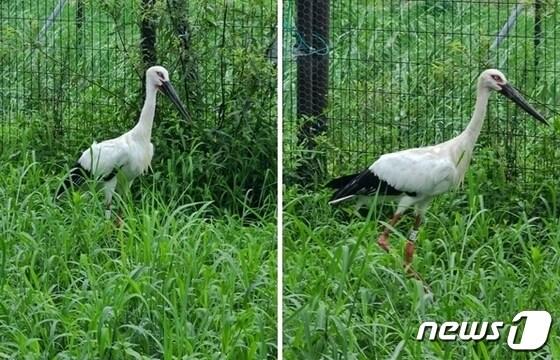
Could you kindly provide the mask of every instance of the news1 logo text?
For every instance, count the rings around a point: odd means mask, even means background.
[[[464,322],[460,323],[453,321],[444,322],[440,326],[436,322],[428,321],[422,323],[419,328],[416,339],[433,341],[437,339],[444,341],[498,341],[501,337],[500,329],[504,328],[504,322],[500,321],[491,322]],[[552,320],[551,315],[546,311],[522,311],[513,317],[507,338],[507,344],[512,350],[529,351],[537,350],[543,347],[546,343],[550,331]],[[524,326],[522,330],[519,329],[524,322]]]

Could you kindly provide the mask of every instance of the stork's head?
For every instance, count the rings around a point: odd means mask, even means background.
[[[504,74],[500,71],[496,69],[487,69],[480,74],[479,80],[479,84],[492,90],[498,91],[502,90],[502,85],[507,84],[507,80]]]
[[[146,72],[146,81],[150,84],[158,88],[162,86],[164,82],[169,82],[169,76],[168,72],[164,67],[160,66],[151,66]]]
[[[502,95],[508,98],[533,117],[544,124],[548,125],[544,117],[530,104],[527,101],[511,84],[509,84],[505,76],[501,71],[494,69],[487,69],[480,74],[479,81],[479,88],[484,87],[498,92]]]
[[[146,82],[148,87],[152,86],[167,96],[173,103],[185,118],[189,119],[188,113],[181,102],[175,90],[170,81],[168,71],[164,67],[160,66],[151,66],[146,72]]]

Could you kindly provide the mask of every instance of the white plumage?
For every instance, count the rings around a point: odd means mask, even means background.
[[[57,192],[57,198],[60,198],[66,189],[73,184],[80,185],[88,176],[102,183],[105,196],[105,203],[107,207],[106,216],[110,216],[110,207],[117,183],[117,173],[122,174],[121,178],[125,179],[129,187],[135,178],[148,170],[154,153],[154,148],[151,142],[151,135],[155,113],[157,93],[159,89],[170,98],[184,116],[188,117],[186,112],[169,80],[168,70],[160,66],[153,66],[146,71],[146,97],[138,123],[129,131],[118,137],[98,143],[94,142],[90,147],[82,153],[75,166]]]
[[[332,180],[327,186],[336,189],[329,203],[334,204],[357,197],[376,195],[396,197],[399,202],[395,214],[379,238],[378,243],[385,250],[390,250],[388,242],[390,227],[394,226],[409,207],[415,207],[416,220],[405,250],[405,265],[410,265],[414,251],[413,242],[422,219],[433,197],[453,189],[462,183],[470,162],[476,141],[480,133],[485,116],[489,98],[492,90],[499,92],[513,101],[536,119],[546,124],[545,120],[507,81],[504,75],[499,70],[489,69],[481,73],[478,82],[475,109],[470,122],[464,131],[453,139],[436,145],[405,150],[383,155],[367,169],[359,173],[345,176]]]
[[[154,151],[153,145],[148,138],[144,138],[134,133],[134,129],[116,138],[98,143],[94,142],[90,148],[84,151],[78,161],[81,166],[89,171],[97,179],[103,178],[111,174],[115,169],[119,169],[125,176],[127,180],[132,180],[147,171],[150,165]]]
[[[405,192],[413,192],[432,196],[440,194],[447,191],[458,182],[459,174],[457,168],[450,157],[441,157],[441,152],[446,150],[437,146],[432,147],[412,149],[383,155],[370,166],[369,170],[377,175],[392,186]]]

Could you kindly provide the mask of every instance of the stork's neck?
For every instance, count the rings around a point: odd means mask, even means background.
[[[466,141],[469,146],[473,148],[480,134],[486,115],[489,97],[490,97],[490,90],[485,86],[479,84],[477,90],[477,95],[474,112],[468,125],[462,134]]]
[[[156,104],[157,91],[156,87],[151,85],[146,85],[146,95],[145,100],[140,116],[139,120],[135,127],[132,130],[133,135],[137,136],[143,140],[150,141]]]

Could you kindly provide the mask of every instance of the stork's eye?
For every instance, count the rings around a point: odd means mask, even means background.
[[[158,71],[155,73],[161,78],[163,78],[164,77],[162,72]]]
[[[492,75],[492,77],[495,81],[499,83],[503,82],[503,81],[501,77],[497,75]]]

